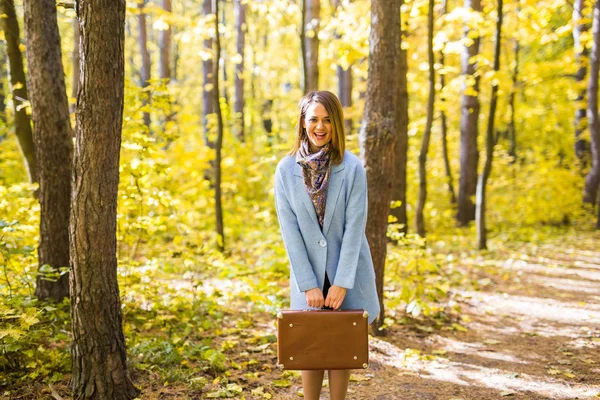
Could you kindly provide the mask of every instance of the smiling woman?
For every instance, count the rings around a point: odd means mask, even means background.
[[[291,310],[301,310],[327,307],[334,309],[362,309],[367,310],[370,324],[379,313],[380,309],[375,283],[375,277],[371,255],[365,234],[367,214],[367,190],[366,173],[359,158],[345,149],[345,138],[342,107],[337,97],[329,91],[317,91],[309,93],[300,100],[296,141],[293,150],[278,163],[275,180],[275,200],[281,230],[290,263],[290,286]],[[328,370],[331,400],[345,399],[351,370]],[[325,370],[302,371],[302,377],[305,400],[315,400],[319,398]],[[310,343],[306,343],[305,351],[309,351]]]

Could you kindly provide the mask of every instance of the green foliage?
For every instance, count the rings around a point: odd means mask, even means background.
[[[61,381],[66,373],[70,368],[71,358],[69,352],[64,350],[70,340],[69,311],[69,305],[67,301],[60,304],[40,304],[34,299],[24,296],[14,296],[10,298],[4,298],[0,304],[0,371],[4,372],[0,381],[0,386],[9,385],[14,382],[24,382],[40,378],[47,383]]]

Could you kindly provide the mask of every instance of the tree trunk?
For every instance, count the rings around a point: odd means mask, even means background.
[[[72,83],[72,88],[71,95],[72,99],[76,99],[77,97],[80,78],[80,35],[79,21],[75,17],[73,20],[74,37],[73,40],[74,46],[72,56],[72,66],[73,70]],[[69,108],[69,113],[74,113],[76,106],[75,102],[71,102]]]
[[[306,61],[305,68],[306,72],[305,75],[307,79],[306,81],[305,92],[319,89],[319,75],[318,62],[319,42],[318,35],[320,24],[320,0],[306,0],[306,12],[304,21],[305,31],[305,35],[304,39],[305,43],[305,57]]]
[[[227,69],[227,65],[226,61],[228,58],[226,46],[221,49],[221,57],[217,69],[220,69],[222,72],[222,84],[220,85],[222,92],[221,96],[223,99],[225,107],[228,107],[229,103],[229,98],[227,89],[228,83],[227,85],[228,78]],[[225,10],[226,4],[226,0],[220,0],[223,7],[219,9],[221,14],[221,25],[227,30],[227,23]]]
[[[519,70],[519,62],[520,44],[517,38],[515,39],[514,48],[515,59],[514,63],[514,67],[512,75],[512,89],[509,98],[510,120],[508,125],[508,129],[510,140],[510,147],[509,154],[512,158],[512,163],[516,162],[517,154],[516,124],[515,120],[516,110],[516,95],[519,84],[518,78]]]
[[[471,199],[475,194],[477,181],[478,149],[477,142],[480,105],[478,97],[479,85],[479,78],[475,75],[477,64],[474,59],[479,53],[480,37],[469,38],[470,29],[466,27],[465,32],[465,38],[472,42],[470,46],[465,46],[461,59],[462,71],[465,81],[463,88],[461,118],[460,163],[461,171],[459,184],[457,220],[461,226],[465,226],[475,218],[475,206]],[[465,0],[464,7],[475,12],[481,12],[481,0]]]
[[[352,65],[348,65],[346,70],[340,65],[337,66],[338,90],[338,95],[343,108],[347,110],[348,108],[352,107],[352,98],[353,82]],[[352,134],[353,127],[352,118],[349,118],[347,113],[345,113],[345,131],[347,135]],[[333,9],[338,11],[340,6],[340,0],[335,0],[333,3]],[[335,37],[339,38],[340,36],[337,32]]]
[[[581,41],[581,36],[589,30],[589,25],[582,23],[583,19],[588,16],[583,15],[583,11],[585,4],[585,0],[575,0],[573,6],[573,13],[572,17],[573,23],[573,35],[577,67],[577,71],[575,76],[578,95],[575,101],[576,106],[574,123],[575,129],[575,152],[583,167],[589,164],[591,156],[589,142],[580,137],[586,130],[586,118],[585,98],[586,90],[585,85],[586,69],[588,55],[588,51],[585,45]]]
[[[451,204],[456,204],[457,201],[454,186],[454,180],[449,159],[447,140],[447,119],[445,109],[446,111],[446,99],[443,93],[440,99],[442,105],[440,114],[441,128],[442,152],[449,194]],[[440,90],[442,94],[445,87],[445,73],[440,73]],[[445,63],[445,55],[444,53],[445,49],[440,50],[440,65],[443,70]],[[442,5],[442,16],[447,13],[447,0],[443,0]]]
[[[239,63],[236,64],[235,87],[235,101],[234,105],[235,121],[235,134],[240,141],[244,142],[244,85],[245,51],[246,17],[245,19],[246,9],[246,5],[242,4],[242,0],[234,0],[235,21],[237,36],[236,44],[237,52],[240,56]]]
[[[6,133],[7,129],[6,125],[7,121],[6,116],[6,95],[4,83],[4,79],[6,76],[6,60],[5,43],[0,42],[0,123],[5,129],[0,129],[0,142],[6,138]]]
[[[59,301],[69,295],[69,278],[67,273],[69,266],[69,222],[71,179],[72,145],[72,135],[61,55],[61,47],[55,0],[25,0],[24,5],[24,28],[26,40],[28,74],[28,82],[34,126],[34,137],[36,157],[38,169],[40,212],[40,238],[38,250],[38,260],[39,270],[36,282],[36,296],[40,299],[52,298]],[[64,274],[60,275],[60,268],[64,268]]]
[[[598,196],[598,188],[600,180],[600,124],[598,112],[598,80],[600,64],[600,0],[595,0],[593,11],[592,34],[593,40],[590,58],[590,71],[587,96],[588,96],[587,116],[589,123],[591,141],[592,159],[592,167],[585,179],[584,197],[584,201],[595,204]]]
[[[159,77],[169,82],[171,78],[171,70],[170,66],[171,52],[171,44],[172,30],[171,25],[169,20],[167,29],[160,31],[159,36],[160,61],[159,66]],[[163,0],[162,5],[163,10],[167,13],[171,14],[172,8],[171,0]]]
[[[494,128],[494,122],[497,102],[498,82],[492,82],[492,89],[486,137],[486,158],[483,170],[478,179],[476,201],[476,222],[478,245],[479,250],[487,249],[486,210],[486,186],[492,169],[493,153],[495,141]],[[497,19],[495,37],[494,70],[497,73],[500,69],[501,34],[503,18],[503,0],[498,0],[497,13]]]
[[[151,76],[151,68],[150,55],[147,46],[148,37],[147,37],[146,14],[144,8],[145,8],[146,0],[138,0],[138,14],[139,36],[139,48],[142,60],[140,75],[140,86],[144,88],[148,87]],[[144,110],[143,117],[144,125],[149,129],[151,121],[149,112]],[[146,106],[149,102],[149,92],[142,92],[142,106]]]
[[[10,83],[12,92],[13,104],[15,116],[15,131],[18,141],[20,149],[24,158],[29,180],[31,183],[38,182],[38,175],[33,136],[30,118],[26,111],[26,107],[23,107],[23,103],[28,101],[26,82],[21,51],[19,47],[20,43],[20,33],[14,4],[14,0],[1,0],[4,17],[0,18],[6,41],[6,49],[9,63]]]
[[[344,70],[339,64],[337,67],[338,87],[338,92],[341,104],[345,110],[352,106],[352,91],[353,87],[352,74],[352,65],[348,65],[348,69]],[[353,127],[352,118],[349,118],[347,114],[345,116],[345,130],[347,135],[352,133]]]
[[[214,69],[215,73],[213,75],[214,82],[213,97],[213,103],[216,113],[218,129],[215,147],[214,181],[215,185],[215,208],[216,222],[217,246],[220,251],[224,251],[225,245],[225,241],[223,221],[222,196],[221,185],[221,156],[224,128],[219,96],[219,62],[221,54],[221,49],[219,33],[218,10],[219,0],[213,0],[213,5],[215,17],[215,48]]]
[[[408,137],[408,125],[409,121],[408,108],[407,71],[408,71],[407,56],[407,51],[400,48],[398,63],[398,67],[394,74],[398,75],[399,95],[399,112],[397,129],[393,132],[396,132],[397,140],[395,148],[395,164],[393,170],[394,179],[392,189],[392,199],[395,201],[400,201],[400,206],[391,209],[391,214],[403,228],[399,230],[405,234],[408,232],[407,207],[406,201],[407,181]],[[404,0],[400,0],[400,7],[404,4]],[[400,47],[401,43],[401,39],[399,39],[398,46]]]
[[[418,235],[425,238],[425,228],[423,212],[427,196],[427,187],[426,166],[433,119],[435,99],[435,77],[433,43],[434,7],[434,0],[429,0],[428,31],[427,43],[428,47],[429,79],[429,92],[427,106],[427,113],[425,130],[423,135],[422,144],[419,157],[419,176],[420,178],[418,203],[415,215],[416,227]]]
[[[214,149],[215,145],[214,140],[210,138],[209,115],[214,113],[213,96],[214,85],[213,66],[215,57],[213,53],[213,41],[210,37],[204,40],[204,51],[211,54],[211,58],[207,60],[203,61],[203,80],[204,84],[203,93],[203,135],[205,143],[209,148]],[[205,16],[213,14],[212,1],[214,0],[203,0],[203,12]]]
[[[376,285],[380,303],[381,311],[374,330],[375,334],[385,334],[380,329],[384,319],[383,288],[385,269],[388,217],[392,196],[392,184],[395,177],[390,172],[395,169],[396,144],[401,123],[400,96],[400,78],[398,73],[400,62],[400,0],[372,0],[369,63],[369,68],[364,115],[359,136],[361,155],[366,171],[368,184],[368,218],[366,233],[371,250],[376,276]]]
[[[179,41],[175,39],[173,46],[173,61],[172,80],[177,82],[178,78],[178,74],[179,68],[178,70],[180,53],[179,50]]]
[[[124,94],[124,46],[125,0],[79,0],[76,5],[82,35],[81,50],[82,74],[76,112],[76,142],[73,167],[73,186],[70,225],[71,282],[72,348],[72,372],[71,385],[76,399],[135,399],[139,393],[132,383],[127,369],[125,340],[123,336],[121,306],[117,277],[116,236],[116,218],[119,177],[119,162]]]
[[[301,56],[302,64],[302,81],[301,83],[302,89],[305,94],[309,91],[308,88],[308,70],[307,61],[306,30],[306,24],[305,24],[307,12],[306,11],[307,6],[306,4],[308,0],[301,0],[301,12],[300,35]]]

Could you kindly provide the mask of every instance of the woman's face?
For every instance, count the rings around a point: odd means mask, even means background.
[[[311,152],[316,152],[323,146],[330,142],[332,137],[332,125],[328,114],[324,106],[319,103],[312,103],[308,108],[304,119],[302,123],[307,132],[310,146]]]

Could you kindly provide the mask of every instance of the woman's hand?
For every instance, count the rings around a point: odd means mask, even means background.
[[[347,289],[345,288],[334,285],[332,285],[328,292],[327,298],[324,303],[326,307],[330,307],[336,310],[340,308],[345,297]]]
[[[319,288],[314,288],[306,291],[305,293],[307,305],[310,307],[317,308],[322,308],[324,304],[324,299],[322,290]]]

